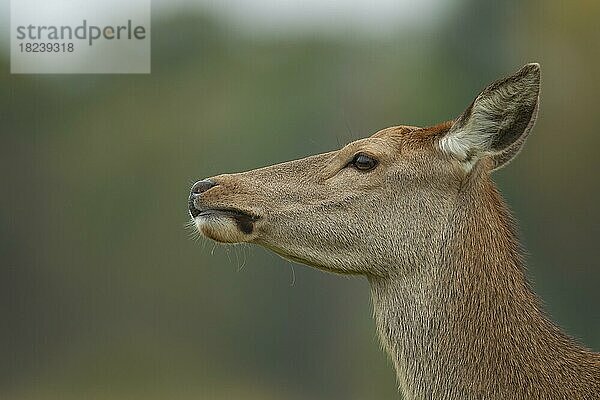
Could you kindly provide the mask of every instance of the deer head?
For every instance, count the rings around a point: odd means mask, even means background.
[[[338,150],[241,173],[220,175],[197,182],[192,188],[189,200],[189,210],[197,229],[208,238],[225,243],[247,242],[261,245],[288,259],[332,272],[386,276],[402,273],[425,262],[431,254],[432,242],[442,231],[456,205],[461,187],[469,176],[483,177],[512,159],[522,146],[535,120],[537,110],[540,76],[539,64],[528,64],[513,75],[488,86],[456,120],[428,128],[398,126],[381,130],[370,137],[353,142]]]
[[[370,283],[379,337],[395,364],[401,390],[406,399],[561,399],[595,399],[600,391],[600,355],[580,347],[544,316],[535,294],[529,289],[512,219],[489,175],[513,159],[522,147],[536,119],[540,81],[539,64],[527,64],[513,75],[487,86],[457,119],[427,128],[400,126],[388,128],[331,152],[237,174],[221,175],[195,183],[189,198],[189,211],[198,230],[211,239],[226,243],[247,242],[261,245],[291,260],[336,273],[365,275]]]

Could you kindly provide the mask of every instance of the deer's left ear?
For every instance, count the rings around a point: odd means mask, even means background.
[[[454,122],[451,128],[439,141],[440,149],[461,161],[465,163],[465,167],[469,168],[481,157],[490,156],[494,162],[494,169],[500,168],[514,157],[520,150],[535,122],[538,108],[540,81],[540,66],[536,62],[524,66],[513,75],[495,82],[482,91],[473,102]]]

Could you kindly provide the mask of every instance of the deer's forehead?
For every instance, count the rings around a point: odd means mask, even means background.
[[[374,155],[384,155],[388,153],[395,153],[402,147],[402,143],[408,138],[410,137],[410,133],[419,129],[418,127],[404,126],[396,126],[381,130],[369,137],[352,142],[347,145],[339,151],[340,155],[343,156],[360,152],[363,152]]]
[[[370,137],[373,138],[390,139],[395,140],[402,139],[405,135],[409,134],[414,131],[421,129],[421,128],[413,126],[406,126],[400,125],[402,126],[395,126],[383,129],[377,132]]]
[[[387,138],[379,138],[371,137],[369,138],[361,139],[350,143],[338,151],[340,156],[350,156],[359,152],[375,155],[380,155],[397,151],[399,149],[400,143],[399,139]]]

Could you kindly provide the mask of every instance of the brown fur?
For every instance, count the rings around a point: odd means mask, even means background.
[[[600,398],[600,355],[584,348],[560,331],[542,312],[540,303],[527,282],[521,249],[517,238],[515,224],[491,178],[491,172],[517,155],[536,118],[539,87],[539,67],[531,63],[509,78],[490,85],[459,119],[428,128],[398,126],[386,129],[335,151],[242,173],[213,177],[216,186],[190,200],[195,210],[214,210],[209,216],[193,219],[201,233],[222,243],[248,242],[262,245],[291,260],[336,273],[365,275],[370,282],[376,323],[383,346],[394,362],[401,391],[405,399],[567,399],[588,400]],[[358,152],[377,159],[379,164],[371,171],[359,171],[350,164]],[[241,231],[235,219],[252,217],[252,229]],[[504,124],[495,130],[493,124]]]

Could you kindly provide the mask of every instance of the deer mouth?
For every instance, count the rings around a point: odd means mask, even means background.
[[[194,219],[200,218],[208,220],[212,219],[227,218],[233,220],[236,224],[240,231],[246,234],[252,234],[254,227],[254,223],[261,218],[249,212],[234,208],[209,208],[197,210],[191,214]]]

